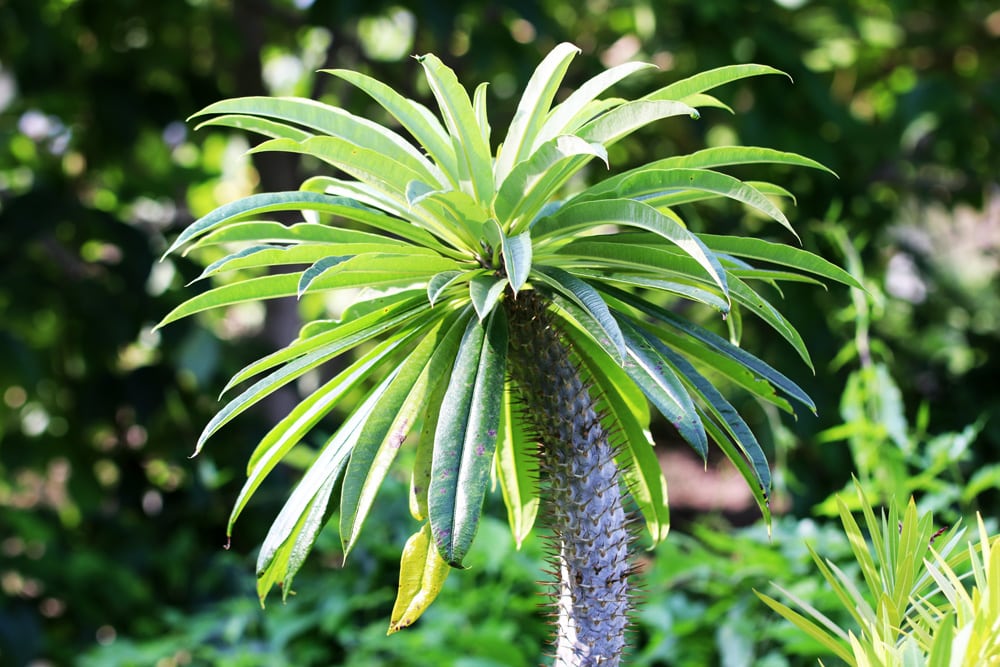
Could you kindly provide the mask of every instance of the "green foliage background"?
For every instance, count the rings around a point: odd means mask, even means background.
[[[316,664],[445,664],[534,664],[546,633],[532,593],[538,576],[537,543],[515,552],[499,523],[474,572],[450,578],[445,593],[416,628],[387,639],[383,635],[395,590],[395,566],[407,532],[405,502],[387,503],[344,571],[332,538],[300,575],[298,597],[262,612],[254,605],[253,552],[298,471],[290,466],[274,477],[244,516],[230,551],[223,550],[226,516],[239,485],[246,452],[283,410],[282,398],[226,427],[198,459],[186,460],[200,430],[217,407],[215,394],[236,369],[297,332],[297,305],[285,303],[178,323],[153,334],[152,325],[190,293],[181,289],[199,270],[186,260],[154,261],[182,227],[220,203],[253,190],[294,188],[309,169],[280,154],[241,159],[246,139],[221,131],[192,132],[184,118],[219,98],[256,94],[306,94],[373,115],[366,99],[313,70],[331,66],[364,70],[412,97],[427,99],[409,54],[436,52],[466,81],[490,81],[499,126],[513,113],[513,95],[545,52],[564,39],[584,49],[569,75],[584,80],[600,67],[635,58],[656,63],[672,78],[735,62],[761,62],[791,73],[795,86],[775,76],[725,90],[738,115],[708,109],[699,122],[664,122],[624,143],[613,165],[728,143],[771,146],[816,158],[840,174],[840,180],[802,170],[788,174],[804,245],[839,262],[856,252],[873,297],[852,303],[843,291],[786,290],[786,309],[818,361],[815,378],[781,359],[781,345],[747,327],[746,345],[789,374],[815,398],[821,416],[783,425],[770,446],[790,509],[770,547],[757,526],[734,532],[719,518],[700,516],[698,527],[682,526],[648,560],[646,604],[639,616],[635,661],[640,664],[809,664],[816,649],[775,621],[765,623],[749,587],[800,572],[802,592],[821,588],[809,578],[803,536],[827,539],[827,528],[805,517],[874,455],[943,512],[997,514],[996,480],[981,476],[972,494],[965,483],[994,461],[999,447],[1000,362],[1000,12],[988,2],[914,0],[650,2],[364,2],[254,0],[145,3],[122,0],[0,0],[0,664]],[[744,210],[700,208],[692,215],[705,230],[771,232]],[[844,394],[849,372],[877,368],[897,386],[855,381]],[[832,242],[824,221],[845,228],[847,238]],[[661,424],[656,439],[669,446],[672,434]],[[866,336],[855,336],[855,324],[871,320]]]

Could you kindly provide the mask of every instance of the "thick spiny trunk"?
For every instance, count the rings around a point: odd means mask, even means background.
[[[515,299],[507,299],[510,318],[511,372],[522,393],[524,412],[540,439],[539,469],[558,578],[556,593],[558,624],[555,646],[555,667],[618,665],[624,648],[629,606],[627,579],[629,570],[628,553],[630,537],[623,508],[619,474],[608,437],[595,408],[595,401],[559,334],[547,316],[543,299],[532,292],[523,292]]]

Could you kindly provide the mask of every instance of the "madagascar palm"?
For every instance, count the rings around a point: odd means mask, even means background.
[[[363,395],[334,434],[323,443],[264,540],[258,562],[259,594],[278,584],[286,592],[323,524],[336,515],[345,555],[353,548],[381,484],[402,445],[415,448],[410,511],[421,524],[402,556],[400,590],[389,631],[410,625],[434,598],[451,566],[460,568],[473,540],[494,470],[518,544],[531,532],[540,507],[551,538],[557,623],[556,664],[618,664],[626,631],[630,536],[622,492],[630,493],[654,544],[666,537],[668,521],[666,485],[651,445],[647,399],[702,457],[713,440],[745,477],[766,519],[770,469],[749,427],[715,386],[720,379],[790,412],[792,400],[813,408],[809,397],[789,379],[727,339],[682,317],[671,304],[683,299],[715,309],[736,339],[741,305],[779,332],[808,364],[806,348],[794,328],[758,289],[785,280],[816,282],[816,277],[854,283],[847,274],[809,252],[764,240],[691,233],[675,210],[682,204],[722,197],[740,201],[794,232],[773,198],[789,194],[774,184],[743,182],[717,169],[736,164],[775,163],[824,169],[809,158],[765,148],[726,147],[669,157],[612,176],[607,170],[608,148],[644,125],[673,116],[698,117],[697,107],[726,107],[706,91],[741,78],[779,72],[754,64],[720,68],[662,87],[637,100],[601,97],[612,85],[651,66],[635,62],[609,68],[554,105],[563,76],[578,48],[561,43],[544,59],[528,83],[502,144],[492,153],[485,83],[470,97],[451,70],[433,55],[418,57],[440,115],[358,71],[329,70],[379,103],[411,137],[335,107],[298,98],[244,98],[215,103],[201,112],[205,124],[252,130],[270,138],[253,150],[305,153],[333,167],[330,174],[308,179],[298,191],[257,194],[223,206],[186,228],[170,249],[238,245],[205,269],[204,276],[237,271],[229,281],[192,298],[164,318],[164,323],[201,311],[245,301],[357,288],[353,304],[336,319],[307,322],[297,340],[239,371],[226,389],[259,377],[210,420],[196,446],[265,396],[340,355],[354,351],[346,367],[307,396],[263,438],[249,460],[248,477],[231,514],[230,528],[266,475],[334,408]],[[304,221],[290,226],[260,219],[274,211],[303,211]],[[567,196],[567,182],[581,174],[601,179]],[[294,265],[292,273],[264,272],[277,265]]]

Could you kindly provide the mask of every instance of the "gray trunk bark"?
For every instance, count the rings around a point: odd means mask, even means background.
[[[551,530],[555,602],[558,621],[555,640],[555,667],[618,666],[624,647],[630,606],[628,585],[630,536],[622,501],[622,493],[614,451],[579,367],[546,313],[544,299],[533,292],[522,292],[516,299],[506,299],[510,320],[511,373],[520,390],[525,414],[540,440],[539,469],[546,520]]]

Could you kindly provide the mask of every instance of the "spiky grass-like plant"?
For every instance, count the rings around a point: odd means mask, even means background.
[[[621,493],[629,491],[655,545],[667,535],[667,488],[648,436],[648,400],[703,457],[712,438],[748,481],[766,519],[770,478],[765,456],[749,428],[712,381],[726,381],[790,412],[789,399],[814,407],[807,395],[788,378],[728,340],[680,316],[670,305],[680,299],[705,305],[729,320],[730,338],[738,338],[740,305],[765,320],[809,363],[804,343],[793,327],[759,290],[783,280],[855,282],[844,271],[803,250],[757,239],[691,233],[675,209],[682,204],[719,197],[740,201],[792,230],[773,198],[789,194],[776,184],[743,182],[718,170],[731,165],[772,163],[824,169],[809,158],[766,148],[725,146],[659,160],[606,177],[608,148],[641,127],[673,116],[698,117],[698,106],[726,107],[707,91],[738,79],[780,72],[762,65],[738,65],[709,71],[655,90],[636,101],[602,96],[611,86],[652,66],[633,62],[605,70],[554,105],[561,80],[578,48],[561,43],[543,60],[528,83],[502,145],[492,152],[485,83],[470,97],[450,69],[432,54],[418,58],[441,115],[365,75],[341,69],[328,72],[372,96],[410,136],[323,103],[297,98],[246,98],[218,102],[199,113],[206,125],[237,127],[270,137],[254,151],[285,151],[313,156],[334,169],[306,181],[298,191],[257,194],[223,206],[188,227],[169,250],[237,246],[205,269],[204,277],[234,271],[229,281],[192,298],[167,315],[162,324],[202,311],[252,300],[355,289],[354,303],[335,319],[307,322],[296,341],[239,371],[226,388],[260,377],[223,407],[198,439],[197,450],[219,428],[272,392],[340,355],[354,351],[348,366],[307,396],[264,437],[250,458],[248,478],[230,516],[230,529],[265,476],[333,409],[363,392],[335,433],[323,443],[264,540],[258,561],[259,595],[279,583],[285,593],[326,520],[337,515],[345,555],[353,548],[379,488],[402,445],[415,448],[410,511],[423,524],[404,547],[398,599],[389,631],[410,625],[434,598],[451,566],[459,568],[472,543],[493,470],[496,474],[518,545],[531,531],[541,504],[551,529],[558,615],[556,660],[559,665],[616,664],[625,645],[629,540]],[[567,196],[563,186],[597,160],[598,182]],[[301,211],[305,221],[290,226],[260,219],[275,211]],[[291,273],[265,273],[276,265],[296,266]]]
[[[759,591],[756,596],[850,667],[975,667],[1000,664],[1000,540],[989,536],[981,516],[977,515],[978,543],[965,537],[965,529],[957,525],[936,530],[930,513],[919,514],[912,497],[904,509],[894,502],[878,516],[857,480],[854,483],[857,500],[837,497],[840,517],[861,575],[861,582],[810,548],[812,559],[854,627],[846,627],[775,583],[776,587],[800,612]],[[864,522],[859,526],[847,503],[860,506]]]

